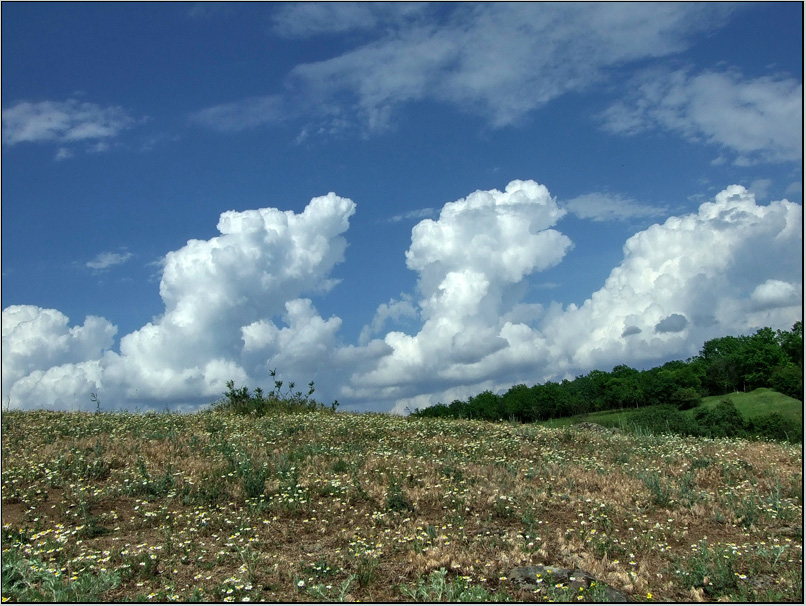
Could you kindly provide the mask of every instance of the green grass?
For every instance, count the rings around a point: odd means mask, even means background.
[[[803,402],[766,388],[760,388],[750,392],[740,392],[703,398],[702,404],[698,408],[682,411],[685,416],[693,417],[694,411],[701,407],[712,409],[721,401],[727,398],[732,401],[745,420],[758,416],[776,412],[789,419],[799,424],[803,424]],[[626,408],[548,420],[539,424],[548,427],[557,428],[570,426],[583,422],[595,423],[608,427],[623,427],[628,423],[629,417],[637,409],[633,408]]]
[[[745,419],[776,412],[798,423],[803,423],[803,403],[800,401],[767,388],[759,388],[750,392],[738,392],[721,396],[712,396],[704,398],[701,406],[713,409],[720,400],[728,398],[734,403],[737,409]],[[693,415],[693,410],[685,412]]]

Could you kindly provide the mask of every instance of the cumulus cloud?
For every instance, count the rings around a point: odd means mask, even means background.
[[[413,228],[405,263],[417,276],[417,291],[380,304],[355,346],[339,340],[340,317],[322,318],[310,297],[336,286],[331,270],[345,258],[345,234],[356,204],[332,193],[312,200],[301,214],[269,208],[221,213],[218,237],[192,241],[165,256],[160,287],[165,313],[121,339],[117,349],[112,349],[116,328],[105,319],[89,316],[76,327],[60,311],[14,305],[3,310],[3,394],[16,407],[86,408],[90,392],[100,393],[106,406],[204,404],[221,395],[229,378],[241,385],[266,385],[270,368],[278,368],[290,379],[316,381],[319,393],[352,405],[399,410],[470,396],[485,389],[500,390],[519,382],[536,383],[623,363],[635,365],[691,356],[709,338],[752,331],[762,326],[786,328],[802,316],[802,206],[782,199],[762,206],[744,186],[730,186],[692,213],[669,218],[633,235],[624,245],[623,258],[598,290],[580,305],[530,298],[535,274],[558,265],[573,249],[571,240],[556,228],[566,213],[544,186],[532,181],[513,181],[503,190],[478,191],[443,206],[436,219],[424,219]]]
[[[632,236],[624,245],[624,260],[614,268],[602,287],[580,306],[552,302],[546,305],[521,301],[517,295],[528,273],[543,268],[526,262],[498,265],[499,259],[536,259],[503,245],[497,251],[471,245],[473,232],[461,224],[474,205],[464,201],[446,205],[437,222],[422,222],[412,231],[412,245],[407,254],[410,268],[420,273],[422,330],[413,336],[395,330],[384,337],[390,349],[370,372],[356,374],[345,392],[356,398],[386,398],[397,412],[474,394],[486,389],[501,390],[520,382],[533,383],[570,376],[619,363],[639,365],[694,355],[705,340],[727,334],[748,333],[762,326],[787,327],[803,313],[799,277],[802,271],[802,206],[784,200],[762,205],[742,186],[730,186],[691,214],[671,217]],[[552,210],[530,234],[546,233],[562,209],[553,209],[547,192],[533,198],[535,215]],[[496,205],[477,217],[478,223],[495,225],[506,205]],[[456,252],[458,242],[466,242],[463,256]],[[512,184],[506,190],[511,194],[520,187]],[[512,242],[499,236],[497,242]]]
[[[95,316],[87,316],[82,326],[69,326],[69,319],[59,311],[28,305],[13,305],[2,310],[2,398],[10,398],[13,404],[27,400],[27,392],[30,387],[43,383],[42,378],[49,372],[53,375],[70,375],[71,369],[97,360],[113,343],[117,328],[106,320]],[[32,400],[30,405],[46,405],[50,400]]]
[[[759,285],[752,292],[750,298],[753,304],[753,309],[770,309],[774,308],[795,306],[802,302],[803,290],[802,283],[792,283],[780,280],[770,279]]]
[[[758,206],[751,192],[735,184],[720,192],[713,201],[702,204],[697,213],[672,217],[632,236],[624,245],[624,260],[613,270],[603,286],[579,307],[572,305],[543,325],[542,334],[551,344],[556,370],[572,371],[606,365],[611,360],[635,361],[692,355],[706,339],[727,334],[746,333],[762,326],[788,326],[802,313],[802,297],[787,299],[788,308],[772,304],[776,297],[765,298],[764,293],[781,293],[780,284],[755,289],[772,279],[795,284],[802,272],[802,206],[784,200]]]
[[[165,305],[165,314],[120,339],[119,351],[108,350],[114,329],[107,321],[89,317],[82,328],[67,329],[68,319],[58,311],[11,307],[3,311],[3,390],[8,384],[13,399],[22,407],[36,405],[74,407],[66,398],[73,387],[73,402],[86,400],[90,391],[104,390],[107,402],[185,402],[202,403],[222,394],[226,381],[265,383],[270,369],[276,364],[292,376],[307,376],[326,359],[328,350],[334,347],[339,318],[322,319],[310,300],[299,295],[325,292],[338,282],[328,276],[333,267],[342,261],[347,244],[341,234],[346,231],[355,208],[353,201],[331,194],[313,199],[301,214],[269,208],[222,213],[218,225],[220,235],[208,240],[191,240],[182,248],[167,254],[163,266],[159,292]],[[55,384],[74,371],[71,382]]]
[[[383,303],[378,306],[374,317],[371,323],[363,327],[359,340],[360,345],[366,345],[369,341],[371,336],[379,334],[385,325],[389,320],[396,321],[404,317],[417,318],[418,314],[410,296],[404,293],[399,301],[393,298],[387,303]]]
[[[639,203],[634,200],[617,195],[613,195],[599,192],[595,192],[576,197],[566,201],[564,205],[566,209],[578,217],[584,219],[590,219],[597,222],[617,220],[618,221],[625,221],[636,218],[643,218],[663,216],[668,210],[664,207],[658,207]]]
[[[693,76],[687,71],[650,70],[639,75],[628,88],[634,91],[627,100],[614,103],[602,115],[604,127],[608,131],[628,135],[655,128],[673,131],[692,141],[703,141],[733,152],[736,164],[745,166],[758,162],[800,161],[802,157],[803,105],[802,85],[797,79],[780,76],[769,76],[746,80],[737,70],[720,72],[707,70]]]
[[[27,142],[46,142],[73,143],[82,141],[97,144],[107,145],[105,142],[115,137],[125,130],[132,127],[136,121],[122,108],[118,106],[103,107],[99,105],[74,99],[63,101],[46,101],[34,103],[26,101],[22,101],[2,110],[3,144],[14,145]],[[70,150],[61,147],[57,155],[58,160],[70,157]]]
[[[384,339],[390,350],[370,372],[355,374],[345,395],[360,398],[380,394],[387,398],[415,397],[423,391],[449,389],[469,382],[477,384],[490,378],[508,359],[507,349],[513,330],[513,317],[532,317],[541,313],[540,306],[520,306],[526,278],[533,273],[557,265],[572,245],[569,238],[551,227],[565,215],[545,187],[533,181],[513,181],[503,190],[479,191],[443,207],[437,220],[425,219],[413,228],[411,245],[406,254],[407,266],[418,273],[419,315],[423,323],[419,332],[413,336],[397,331],[389,332]]]

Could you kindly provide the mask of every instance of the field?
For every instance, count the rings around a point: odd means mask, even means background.
[[[800,425],[803,423],[803,403],[799,401],[768,388],[759,388],[749,392],[740,392],[718,396],[711,396],[703,398],[701,406],[707,408],[714,408],[721,400],[730,399],[745,419],[771,413],[778,413]],[[542,423],[548,427],[567,427],[582,422],[591,422],[613,427],[622,427],[628,423],[628,418],[636,409],[627,409],[609,410],[582,415],[553,419]],[[695,409],[683,410],[683,414],[693,417]]]
[[[253,418],[210,412],[187,415],[169,414],[8,412],[2,414],[2,601],[508,601],[589,601],[600,599],[604,583],[638,601],[803,601],[803,475],[802,444],[640,436],[590,429],[317,412]],[[535,588],[525,588],[508,578],[513,567],[530,565],[582,568],[601,582],[581,590],[546,578],[535,579]]]

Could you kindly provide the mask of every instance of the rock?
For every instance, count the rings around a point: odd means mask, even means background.
[[[581,588],[588,589],[593,581],[601,592],[602,602],[613,603],[627,603],[631,600],[624,594],[614,589],[605,583],[596,579],[588,573],[579,569],[571,569],[553,566],[529,566],[512,569],[509,573],[507,578],[525,589],[535,589],[540,586],[539,579],[544,583],[549,583],[553,585],[561,583],[576,592]]]

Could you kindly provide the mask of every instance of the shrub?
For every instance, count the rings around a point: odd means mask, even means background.
[[[661,434],[669,434],[696,435],[698,431],[695,423],[677,408],[671,405],[662,405],[639,409],[627,418],[627,425],[642,433]]]
[[[700,405],[702,400],[700,394],[695,389],[687,387],[679,388],[671,395],[670,402],[680,410],[686,410],[694,408]]]
[[[295,383],[290,381],[284,393],[282,390],[284,382],[275,379],[273,390],[266,395],[259,386],[251,395],[247,387],[235,388],[234,381],[230,380],[226,383],[227,389],[223,399],[216,402],[212,405],[215,410],[231,414],[261,416],[278,412],[309,412],[319,410],[328,410],[335,411],[339,401],[335,401],[328,407],[311,397],[315,390],[313,380],[308,385],[308,392],[294,391]],[[270,372],[272,378],[276,377],[276,370]]]
[[[802,426],[776,412],[751,418],[748,423],[748,432],[757,436],[777,440],[793,442],[802,442],[803,438],[803,430]]]
[[[708,437],[742,437],[746,436],[746,424],[741,414],[736,408],[734,403],[728,398],[721,400],[713,409],[701,409],[694,412],[694,417],[698,424],[700,433]]]

